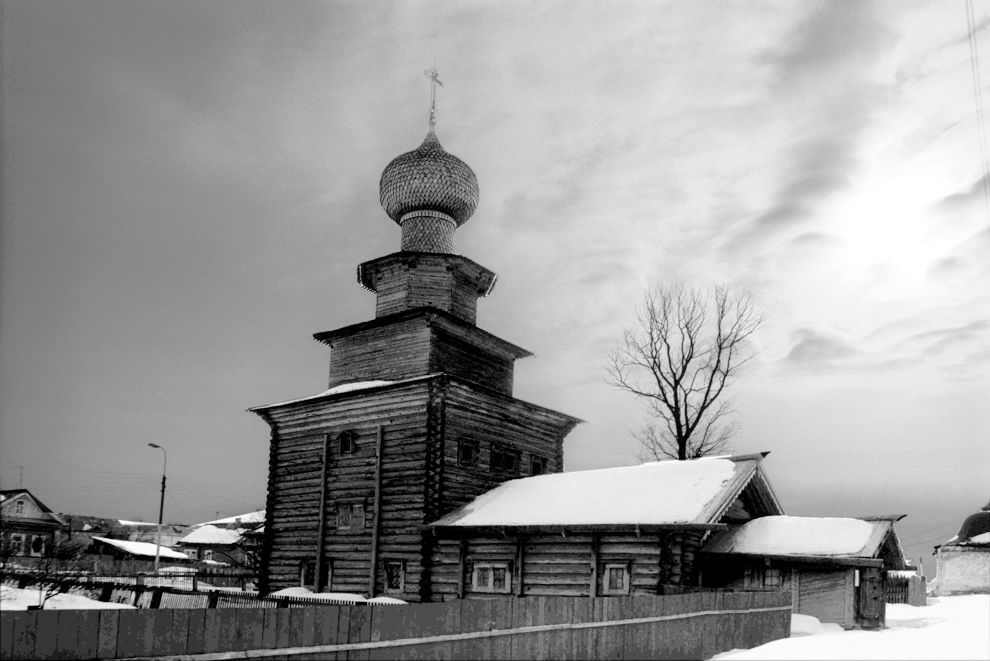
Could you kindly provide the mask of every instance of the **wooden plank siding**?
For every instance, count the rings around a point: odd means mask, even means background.
[[[475,563],[507,563],[512,577],[509,593],[525,596],[599,596],[605,593],[606,565],[621,564],[628,567],[629,594],[662,594],[666,586],[689,586],[695,584],[692,574],[686,568],[697,551],[700,533],[673,531],[638,535],[625,533],[541,533],[521,535],[523,552],[517,554],[517,536],[509,530],[500,536],[469,530],[447,530],[439,531],[432,563],[431,590],[434,601],[446,601],[457,598],[461,588],[465,598],[485,598],[493,596],[490,592],[478,591],[471,583]],[[591,593],[594,579],[596,595]],[[517,582],[522,579],[522,590]]]
[[[313,578],[326,591],[366,593],[373,579],[376,594],[385,593],[385,568],[388,562],[403,562],[405,580],[399,597],[412,602],[431,600],[430,566],[433,560],[432,535],[423,526],[506,480],[529,474],[532,454],[545,458],[548,473],[562,469],[561,444],[576,419],[442,375],[316,400],[305,400],[269,409],[264,413],[273,428],[266,538],[268,557],[262,581],[265,592],[300,584],[301,571],[307,562],[316,566],[320,548],[323,554],[318,566],[327,568],[323,575],[315,571]],[[492,470],[490,463],[492,443],[501,443],[521,453],[517,471]],[[479,441],[478,465],[468,468],[458,465],[458,440],[468,437]],[[337,528],[337,513],[343,506],[364,514],[347,529]],[[355,451],[342,455],[336,439],[344,430],[355,433]],[[381,429],[381,466],[378,472],[377,445]],[[320,521],[321,497],[327,515]],[[331,438],[324,467],[324,446]],[[377,565],[372,572],[372,554]],[[323,540],[318,537],[322,522]],[[377,548],[372,546],[377,531]]]
[[[332,338],[331,344],[329,388],[346,383],[374,380],[400,380],[425,375],[431,372],[429,363],[432,338],[427,319],[421,316],[402,319],[386,325],[374,325],[343,336]]]
[[[300,564],[316,561],[322,476],[322,454],[326,435],[331,436],[325,490],[327,510],[322,546],[328,569],[328,590],[365,593],[370,575],[371,541],[375,510],[380,509],[378,555],[383,561],[391,559],[410,562],[406,578],[406,588],[418,592],[418,562],[422,555],[422,527],[424,512],[423,478],[430,382],[424,379],[397,387],[327,401],[307,402],[272,410],[269,415],[278,435],[269,494],[269,523],[265,531],[270,540],[266,590],[275,590],[300,584]],[[364,515],[348,529],[337,529],[337,508],[363,506]],[[375,508],[377,433],[382,426],[381,507]],[[343,430],[356,433],[354,452],[342,455],[335,439]]]

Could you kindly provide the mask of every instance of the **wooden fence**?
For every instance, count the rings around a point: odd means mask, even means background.
[[[889,572],[885,577],[884,584],[884,599],[886,603],[905,604],[916,606],[926,606],[926,578],[916,574],[908,576],[899,575]]]
[[[729,649],[753,647],[789,635],[791,594],[772,591],[623,597],[536,597],[469,600],[399,606],[318,606],[295,609],[208,609],[16,611],[0,612],[0,659],[31,659],[156,658],[190,655],[205,661],[236,658],[270,658],[362,660],[403,658],[576,659],[706,658]]]

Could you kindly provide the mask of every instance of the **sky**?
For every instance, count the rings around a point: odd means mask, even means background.
[[[974,0],[975,42],[985,64],[974,78],[965,2],[581,2],[303,2],[92,0],[3,3],[3,196],[0,322],[0,487],[27,487],[55,511],[154,521],[158,504],[163,445],[167,451],[166,520],[189,524],[264,507],[269,430],[248,408],[325,390],[329,350],[311,335],[373,318],[375,298],[356,284],[355,265],[398,250],[400,234],[378,203],[378,178],[390,159],[417,146],[426,134],[430,91],[424,68],[439,69],[437,132],[443,146],[473,167],[482,189],[479,210],[457,233],[456,250],[500,274],[492,296],[479,301],[478,325],[536,354],[516,363],[516,396],[584,419],[564,442],[567,471],[639,463],[633,432],[648,422],[641,402],[607,384],[606,358],[649,284],[678,281],[700,288],[723,282],[750,291],[767,319],[754,340],[755,355],[731,390],[739,428],[733,452],[771,451],[765,465],[787,514],[814,516],[906,513],[898,528],[912,558],[927,554],[990,498],[990,213],[976,99],[990,99],[990,1]]]

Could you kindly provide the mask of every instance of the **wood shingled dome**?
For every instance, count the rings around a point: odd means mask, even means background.
[[[398,223],[403,216],[411,212],[425,210],[439,212],[451,217],[460,226],[475,212],[479,199],[479,189],[476,176],[469,166],[458,158],[445,151],[431,128],[423,143],[415,150],[402,154],[391,161],[382,173],[380,184],[380,202],[390,217]]]

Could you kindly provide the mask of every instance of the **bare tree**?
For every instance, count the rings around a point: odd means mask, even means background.
[[[755,308],[750,295],[721,285],[709,291],[687,288],[681,284],[650,287],[637,311],[635,328],[625,330],[622,339],[610,352],[608,370],[610,384],[646,400],[654,421],[636,435],[643,447],[644,458],[685,460],[723,452],[735,431],[731,402],[722,396],[744,363],[753,357],[747,339],[762,325],[763,317]]]

